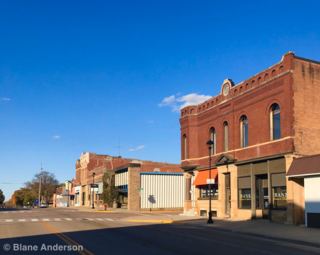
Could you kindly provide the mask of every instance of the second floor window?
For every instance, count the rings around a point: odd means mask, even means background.
[[[224,151],[228,151],[229,150],[228,137],[229,133],[228,135],[228,123],[226,122],[225,121],[223,125],[224,133]]]
[[[216,133],[214,128],[212,127],[210,130],[210,140],[213,141],[212,155],[215,155],[216,153]]]
[[[240,142],[241,148],[247,147],[248,145],[248,120],[246,116],[242,116],[241,118],[240,127],[240,135],[241,133]]]
[[[187,159],[187,136],[185,135],[183,135],[183,155],[184,159]]]
[[[273,140],[280,139],[281,137],[281,125],[280,116],[280,109],[279,105],[276,104],[272,106],[270,112],[270,139]]]

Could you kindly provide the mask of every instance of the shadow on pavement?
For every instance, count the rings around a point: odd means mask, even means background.
[[[202,229],[186,225],[160,224],[152,225],[148,224],[141,225],[114,227],[100,225],[101,229],[68,232],[53,234],[26,236],[11,238],[0,239],[0,254],[34,254],[38,253],[53,254],[62,254],[79,253],[75,251],[62,250],[58,251],[49,251],[50,247],[47,245],[58,248],[58,245],[71,245],[71,250],[73,245],[82,245],[85,249],[82,254],[107,254],[114,255],[129,254],[150,255],[157,254],[161,255],[168,254],[221,254],[225,255],[232,254],[307,254],[316,254],[313,247],[304,247],[286,243],[274,242],[269,240],[259,239],[221,231],[213,229]],[[31,229],[34,223],[29,223]],[[21,248],[25,248],[28,251],[22,251]],[[3,249],[8,249],[10,245],[10,250],[6,251]],[[50,222],[47,222],[48,225],[50,229]],[[34,249],[35,245],[37,248],[36,252]]]

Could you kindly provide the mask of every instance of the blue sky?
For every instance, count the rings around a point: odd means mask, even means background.
[[[219,93],[224,79],[231,78],[236,84],[280,61],[283,54],[292,50],[299,56],[320,61],[319,11],[320,1],[155,1],[0,1],[0,118],[1,122],[0,143],[0,187],[4,192],[7,199],[37,172],[42,162],[44,170],[54,173],[61,183],[75,176],[75,163],[83,151],[117,156],[119,139],[121,144],[121,156],[125,157],[176,163],[180,163],[180,130],[178,109],[185,103],[197,102]]]

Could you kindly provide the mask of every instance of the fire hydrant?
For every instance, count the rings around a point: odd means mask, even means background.
[[[105,212],[107,208],[107,204],[105,202],[104,207]]]

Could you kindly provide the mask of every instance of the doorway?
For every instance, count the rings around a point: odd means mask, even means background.
[[[230,178],[230,173],[226,173],[228,174],[225,174],[225,215],[230,216],[231,206],[231,195]]]
[[[85,205],[85,192],[83,192],[82,195],[82,205]]]
[[[262,218],[266,219],[268,218],[269,208],[269,203],[268,184],[268,176],[267,174],[263,174],[261,175],[256,175],[256,209],[261,209],[262,211]]]

